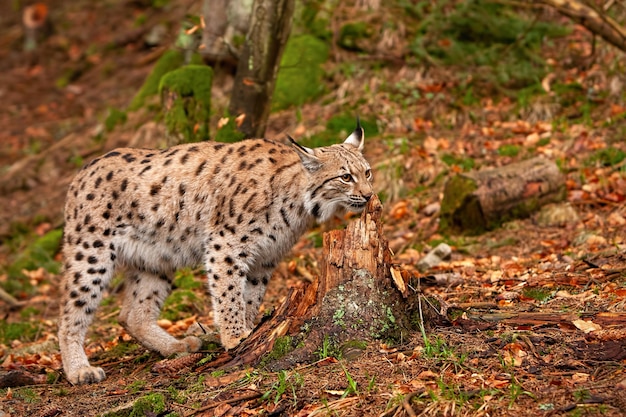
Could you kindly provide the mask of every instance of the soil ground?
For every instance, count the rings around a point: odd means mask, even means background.
[[[565,104],[553,94],[524,105],[496,89],[465,105],[459,99],[457,68],[424,66],[407,59],[401,32],[390,34],[386,50],[361,54],[334,47],[326,69],[328,92],[315,102],[271,115],[267,137],[304,136],[323,131],[327,120],[358,103],[360,117],[376,120],[381,134],[367,138],[366,153],[376,171],[376,188],[384,198],[386,235],[398,266],[415,274],[410,297],[426,296],[423,303],[434,301],[448,320],[415,332],[405,340],[368,340],[366,346],[349,351],[333,345],[320,346],[319,361],[276,371],[262,365],[246,369],[203,368],[206,358],[217,359],[222,350],[204,351],[200,358],[166,360],[137,346],[116,322],[119,286],[112,288],[90,331],[86,348],[92,362],[104,368],[108,377],[100,384],[72,387],[63,377],[55,336],[60,276],[40,270],[27,273],[36,291],[14,295],[25,303],[15,310],[0,302],[0,312],[5,323],[38,322],[38,333],[27,341],[19,336],[0,345],[2,382],[13,372],[29,374],[36,383],[25,386],[7,384],[0,389],[0,416],[53,416],[138,415],[413,416],[626,415],[626,313],[626,162],[604,163],[602,149],[625,150],[624,53],[599,43],[593,63],[571,63],[572,57],[589,56],[592,38],[582,27],[573,27],[571,34],[541,51],[554,64],[545,85],[575,82],[583,87],[581,95],[598,94],[593,100],[575,99]],[[40,234],[59,226],[65,188],[80,164],[113,147],[137,141],[137,131],[147,135],[163,132],[150,108],[129,114],[127,123],[107,133],[102,126],[109,107],[125,109],[162,52],[171,44],[186,13],[199,13],[199,4],[181,0],[158,10],[141,1],[73,2],[47,1],[55,31],[34,51],[24,52],[20,13],[13,2],[0,2],[0,125],[0,167],[3,174],[29,159],[53,154],[59,143],[78,147],[75,160],[49,165],[42,171],[30,171],[30,162],[4,186],[0,199],[3,247],[0,263],[9,264],[15,256],[8,247],[17,223]],[[437,233],[437,213],[446,179],[463,169],[469,159],[477,167],[500,166],[537,154],[558,162],[566,178],[568,211],[564,219],[546,223],[539,216],[513,221],[479,236],[450,236]],[[318,272],[320,228],[303,238],[276,271],[263,306],[266,311],[278,305],[291,287],[301,287]],[[197,322],[211,328],[210,301],[202,289],[193,287],[174,304],[174,318],[161,322],[172,334],[181,335]],[[442,241],[453,248],[452,258],[424,273],[416,272],[416,261]],[[232,76],[226,70],[214,80],[214,128],[227,100]],[[157,46],[147,47],[142,39],[147,30],[162,23],[168,33]],[[383,5],[367,13],[367,20],[379,24],[391,12]],[[348,14],[356,6],[343,6],[331,22],[335,29]],[[450,281],[437,285],[434,278],[446,275]],[[356,67],[350,74],[340,69],[348,66]],[[143,411],[139,399],[150,404]]]

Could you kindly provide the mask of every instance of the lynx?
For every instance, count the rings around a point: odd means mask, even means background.
[[[175,271],[181,267],[202,265],[205,270],[216,324],[220,331],[221,344],[231,350],[251,333],[268,282],[276,265],[312,223],[326,221],[338,213],[362,211],[373,194],[371,168],[361,153],[364,146],[364,132],[357,121],[357,127],[343,143],[311,149],[298,144],[290,136],[291,145],[264,139],[252,139],[232,144],[209,142],[179,145],[163,150],[120,148],[93,160],[79,172],[69,187],[65,209],[63,295],[59,328],[59,341],[66,377],[72,384],[95,383],[106,378],[103,369],[89,365],[83,346],[86,333],[107,286],[116,270],[125,272],[124,295],[119,321],[131,335],[146,347],[165,356],[178,352],[198,351],[202,345],[200,339],[193,336],[177,339],[158,326],[157,320],[164,301],[170,292]]]

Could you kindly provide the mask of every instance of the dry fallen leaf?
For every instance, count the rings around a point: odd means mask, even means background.
[[[590,321],[579,319],[577,320],[573,320],[572,322],[578,329],[583,331],[585,333],[590,333],[594,331],[601,330],[602,328],[601,326]]]

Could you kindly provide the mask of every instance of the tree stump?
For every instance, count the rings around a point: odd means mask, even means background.
[[[188,65],[167,73],[161,78],[159,88],[164,114],[164,120],[169,133],[168,147],[181,143],[209,140],[209,132],[211,92],[213,73],[212,68],[204,65]]]
[[[264,354],[271,352],[277,340],[284,335],[293,336],[292,346],[300,346],[272,364],[271,368],[287,368],[299,362],[306,362],[317,358],[315,354],[326,340],[333,344],[334,350],[356,345],[363,346],[374,339],[393,340],[399,341],[405,338],[416,318],[411,316],[416,309],[412,308],[395,285],[391,272],[391,253],[382,232],[382,204],[374,196],[359,219],[351,222],[345,230],[335,230],[324,234],[321,276],[304,288],[291,290],[286,299],[273,315],[259,324],[253,334],[234,351],[226,353],[231,359],[226,361],[223,356],[216,359],[215,365],[225,368],[241,365],[257,364]]]
[[[566,192],[564,177],[554,162],[539,157],[502,167],[458,175],[452,178],[446,183],[443,200],[441,205],[440,228],[443,231],[465,232],[471,234],[478,234],[495,227],[510,219],[527,217],[543,205],[560,201],[565,198]]]

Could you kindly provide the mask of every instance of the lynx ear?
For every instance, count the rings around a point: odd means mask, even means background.
[[[357,116],[357,124],[355,130],[351,134],[344,142],[345,144],[349,144],[357,148],[361,153],[364,147],[364,131],[360,124],[360,120]]]
[[[307,170],[312,172],[315,171],[321,167],[321,162],[315,155],[313,150],[309,148],[303,146],[299,144],[289,135],[286,135],[292,144],[296,152],[300,158],[303,164]]]

